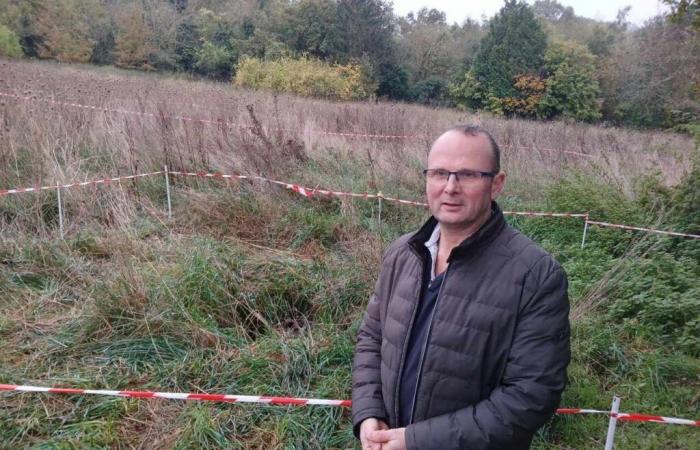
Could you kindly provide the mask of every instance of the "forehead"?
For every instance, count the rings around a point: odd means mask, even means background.
[[[493,169],[493,155],[490,142],[486,135],[482,134],[477,134],[476,136],[466,135],[459,131],[448,131],[442,135],[434,142],[428,157],[428,168],[435,168],[456,169],[465,168],[488,171]]]

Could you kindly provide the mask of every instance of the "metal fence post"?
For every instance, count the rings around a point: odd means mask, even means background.
[[[64,225],[63,223],[64,221],[62,204],[61,193],[61,186],[57,185],[57,200],[58,206],[59,222],[59,226],[60,236],[62,240],[64,237]]]
[[[589,218],[588,214],[586,214],[582,240],[581,243],[581,247],[583,250],[585,243],[589,224],[588,222]]]
[[[379,231],[381,234],[382,220],[382,203],[383,195],[381,191],[377,193],[378,201],[378,223]]]
[[[169,179],[169,174],[167,165],[164,165],[164,172],[166,184],[167,205],[168,211],[168,219],[171,219],[172,217],[171,197]]]
[[[612,404],[607,435],[606,440],[605,446],[605,450],[612,450],[614,447],[614,437],[616,429],[617,420],[617,413],[619,412],[619,408],[621,399],[617,396],[614,396]]]

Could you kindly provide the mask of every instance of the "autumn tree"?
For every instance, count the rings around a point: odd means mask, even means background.
[[[66,62],[90,62],[96,42],[92,32],[97,28],[91,28],[98,16],[103,14],[102,7],[98,0],[55,0],[37,3],[35,22],[35,30],[42,37],[37,49],[39,57],[50,58]]]
[[[121,67],[130,68],[150,69],[149,58],[151,54],[150,39],[152,33],[145,22],[143,10],[135,6],[124,12],[121,18],[119,34],[116,40],[116,65]]]

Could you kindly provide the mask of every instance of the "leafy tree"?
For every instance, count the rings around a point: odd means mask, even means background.
[[[534,14],[538,17],[540,17],[549,21],[562,22],[566,22],[572,20],[575,16],[573,8],[569,6],[567,7],[555,0],[536,0],[532,6]]]
[[[356,59],[356,60],[369,59],[375,67],[379,67],[383,64],[392,63],[394,59],[395,45],[393,38],[393,34],[395,26],[393,13],[391,5],[383,0],[338,0],[337,7],[337,18],[339,38],[342,43],[342,52],[345,60]]]
[[[574,43],[553,43],[548,49],[545,55],[545,69],[549,75],[546,82],[546,91],[539,104],[539,110],[540,116],[549,118],[560,115],[578,120],[593,122],[599,119],[601,115],[598,103],[599,89],[598,84],[594,76],[594,56],[587,51],[587,49]]]
[[[435,106],[444,104],[447,98],[448,92],[448,87],[447,83],[444,79],[434,76],[432,76],[415,84],[413,91],[413,99],[419,103],[431,105]]]
[[[179,69],[189,72],[194,70],[195,65],[197,61],[197,54],[202,46],[201,41],[201,35],[199,29],[192,19],[188,18],[177,25],[176,35],[175,54],[176,62]]]
[[[667,5],[671,7],[671,14],[668,16],[673,23],[680,23],[691,24],[696,30],[700,29],[700,0],[661,0]]]
[[[468,108],[474,110],[484,107],[489,102],[489,95],[482,84],[475,78],[472,71],[467,71],[461,79],[456,82],[449,85],[448,90],[450,100],[459,107]]]
[[[409,100],[411,96],[410,88],[408,78],[408,73],[404,66],[400,65],[388,64],[380,67],[379,77],[380,81],[378,86],[377,95],[386,97],[392,100]]]
[[[335,60],[341,56],[342,46],[337,25],[337,6],[333,0],[302,0],[297,3],[292,3],[286,12],[285,23],[280,26],[284,41],[292,49],[299,54],[305,53],[318,58]]]
[[[14,32],[5,26],[0,24],[0,56],[13,57],[19,57],[23,54],[19,39]]]
[[[611,54],[612,63],[603,71],[601,83],[605,99],[603,109],[605,116],[611,121],[643,127],[668,127],[700,121],[700,73],[697,69],[700,65],[700,35],[693,29],[691,24],[672,23],[660,16],[649,22],[642,28],[631,32],[628,39]]]
[[[196,55],[196,61],[194,67],[197,72],[219,80],[226,80],[230,79],[234,60],[234,56],[231,51],[224,47],[218,46],[210,42],[206,41]]]
[[[36,31],[42,38],[37,47],[38,55],[43,58],[54,58],[60,61],[73,62],[90,62],[96,42],[91,33],[90,23],[94,21],[96,16],[102,13],[100,3],[96,0],[56,0],[37,4],[36,14],[34,18]]]
[[[119,34],[116,41],[116,65],[121,67],[132,68],[150,69],[152,67],[149,61],[152,52],[150,44],[151,31],[146,24],[143,11],[135,6],[125,12],[121,19],[121,25]]]
[[[547,41],[546,36],[532,10],[526,3],[515,0],[506,0],[505,5],[489,23],[489,30],[487,34],[482,40],[472,68],[476,80],[491,94],[499,98],[514,96],[516,91],[513,85],[514,77],[519,74],[536,73],[541,66]]]

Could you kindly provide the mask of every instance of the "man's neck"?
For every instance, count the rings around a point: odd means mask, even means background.
[[[490,217],[493,211],[489,210],[488,214],[484,215],[480,220],[471,224],[466,228],[454,228],[444,224],[440,224],[440,240],[439,251],[445,255],[448,256],[451,251],[465,240],[477,232]]]

